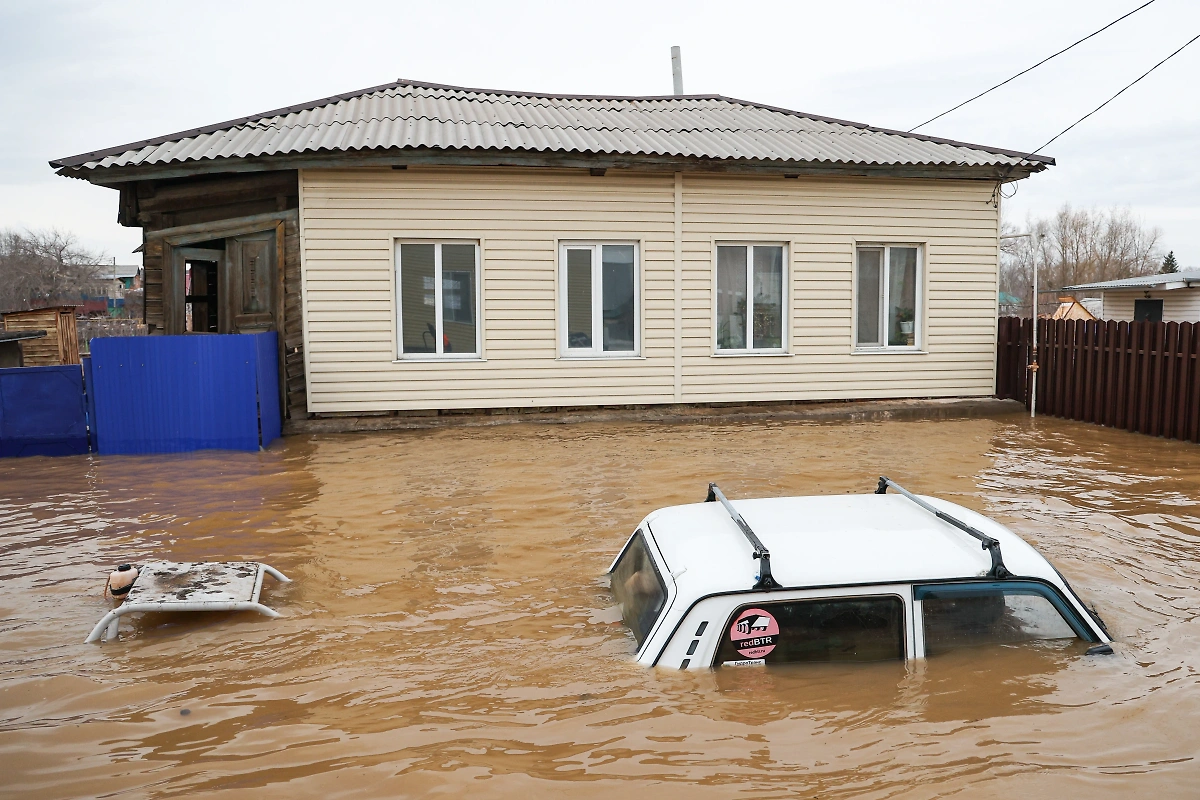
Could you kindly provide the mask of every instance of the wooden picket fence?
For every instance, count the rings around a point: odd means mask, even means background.
[[[1037,401],[1038,413],[1110,426],[1151,435],[1200,442],[1200,323],[1060,320],[1039,319],[1038,324],[1039,367]],[[1021,400],[1029,407],[1032,322],[1028,318],[1000,317],[997,354],[997,397]]]

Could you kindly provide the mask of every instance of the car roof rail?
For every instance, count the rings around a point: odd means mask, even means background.
[[[983,532],[932,506],[886,477],[881,475],[875,494],[885,494],[889,486],[940,519],[972,536],[980,541],[984,550],[988,551],[991,558],[991,570],[987,573],[988,577],[999,579],[1009,578],[1013,576],[1004,564],[999,541]]]
[[[759,573],[752,589],[766,591],[783,588],[773,577],[771,569],[770,553],[737,510],[732,505],[715,483],[710,482],[705,502],[719,501],[724,507],[749,542],[753,549],[753,558],[759,560]]]

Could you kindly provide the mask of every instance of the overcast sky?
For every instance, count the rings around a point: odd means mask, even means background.
[[[659,3],[649,0],[604,3],[460,2],[253,2],[73,2],[5,0],[0,15],[0,228],[60,227],[123,263],[139,263],[140,230],[116,225],[117,192],[55,175],[46,161],[404,78],[474,87],[589,94],[650,95],[671,93],[670,45],[681,45],[687,93],[714,93],[892,128],[908,129],[1094,30],[1140,4],[1140,0],[967,2],[853,2]],[[1047,150],[1059,166],[1020,183],[1017,195],[1005,203],[1005,217],[1021,225],[1028,215],[1047,215],[1061,206],[1129,206],[1147,225],[1161,228],[1163,250],[1173,249],[1183,266],[1200,266],[1200,47],[1199,41]],[[929,134],[1020,150],[1037,147],[1200,31],[1200,1],[1157,0],[1154,4],[1088,42],[989,96],[922,129]]]

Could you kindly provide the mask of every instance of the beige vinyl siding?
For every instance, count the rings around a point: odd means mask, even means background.
[[[406,169],[304,170],[301,175],[305,302],[310,411],[318,412],[676,403],[675,175],[611,171],[599,178],[578,170],[412,168]],[[684,174],[681,182],[680,401],[703,402],[989,395],[993,391],[997,270],[997,214],[988,184],[964,181],[728,177]],[[397,239],[472,240],[481,243],[483,360],[449,362],[396,360],[394,244]],[[558,242],[630,239],[639,242],[642,358],[581,360],[559,358]],[[779,242],[787,247],[789,323],[788,355],[714,356],[714,254],[717,241]],[[853,262],[856,242],[919,243],[924,247],[923,352],[855,353],[853,346]]]
[[[1163,320],[1167,322],[1200,322],[1200,288],[1185,288],[1164,291],[1158,290],[1105,291],[1102,295],[1102,318],[1120,321],[1132,321],[1134,317],[1134,301],[1138,299],[1163,299]]]

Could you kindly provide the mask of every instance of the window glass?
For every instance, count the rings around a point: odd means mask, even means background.
[[[899,597],[874,597],[870,598],[804,600],[743,606],[733,616],[723,634],[714,663],[719,666],[742,663],[845,662],[877,661],[903,659],[905,655],[903,622],[904,606]]]
[[[444,336],[443,341],[443,353],[475,353],[477,340],[474,316],[475,294],[474,290],[475,246],[470,244],[447,244],[442,246],[442,295]]]
[[[915,246],[890,246],[859,247],[856,259],[856,301],[857,305],[855,343],[861,347],[917,347],[920,324],[918,317],[919,248]]]
[[[888,334],[888,345],[893,346],[913,346],[915,341],[916,282],[917,262],[917,249],[910,247],[890,247],[889,251]]]
[[[620,605],[624,622],[633,633],[639,648],[648,636],[664,605],[666,597],[666,587],[655,566],[645,544],[643,532],[638,531],[613,569],[610,576],[610,586],[615,598]]]
[[[604,351],[629,352],[635,349],[635,282],[634,249],[633,245],[602,245],[603,345]]]
[[[1163,309],[1164,303],[1162,299],[1135,299],[1134,304],[1134,321],[1140,321],[1161,322],[1163,318]]]
[[[947,587],[923,587],[919,590],[925,634],[925,655],[934,655],[954,648],[988,644],[1012,643],[1035,640],[1076,638],[1077,634],[1048,598],[1034,591],[1017,589],[1009,590],[987,587],[977,589],[962,585]]]
[[[405,244],[400,245],[401,253],[400,284],[403,353],[436,353],[437,336],[436,325],[435,244]]]
[[[717,251],[716,350],[778,350],[784,347],[784,247],[769,245],[719,245]]]
[[[747,277],[747,247],[719,246],[717,250],[717,349],[746,349]]]
[[[577,244],[564,247],[560,276],[562,286],[563,332],[565,340],[561,345],[573,355],[630,354],[637,352],[637,249],[635,244]]]
[[[881,283],[883,251],[879,249],[858,249],[857,299],[857,345],[880,345],[879,327],[882,287]]]
[[[478,346],[477,314],[478,300],[477,253],[476,244],[400,243],[398,256],[400,319],[400,348],[402,354],[476,354]]]
[[[567,326],[567,348],[592,348],[592,248],[569,248],[567,252],[567,286],[566,290]]]
[[[753,347],[757,349],[781,348],[783,344],[782,330],[783,320],[783,247],[754,246],[753,250],[754,264],[753,276],[754,286]]]

